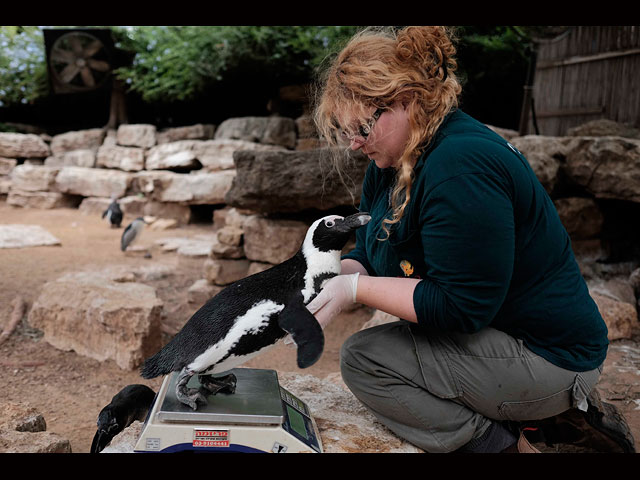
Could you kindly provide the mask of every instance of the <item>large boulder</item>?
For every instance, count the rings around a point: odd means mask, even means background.
[[[116,134],[116,140],[118,145],[132,147],[149,148],[156,144],[156,126],[149,124],[123,124],[118,127]]]
[[[167,128],[162,130],[156,134],[156,138],[157,144],[169,143],[181,140],[203,140],[212,139],[215,132],[216,126],[212,124],[195,124],[193,125]]]
[[[343,175],[339,175],[332,163],[333,155],[339,152],[326,149],[299,151],[238,151],[233,154],[236,167],[236,177],[226,198],[226,203],[234,207],[248,209],[264,213],[284,213],[297,212],[307,209],[327,210],[339,206],[353,206],[359,203],[362,183],[369,160],[365,155],[360,154],[344,155],[342,159],[343,165]]]
[[[42,165],[43,166],[24,164],[17,166],[11,171],[12,187],[18,190],[27,191],[48,191],[55,185],[55,181],[59,168]]]
[[[45,158],[50,155],[51,151],[49,146],[37,135],[31,134],[0,132],[0,157],[17,158]]]
[[[106,271],[94,272],[85,271],[68,273],[53,281],[47,282],[29,312],[28,321],[30,325],[43,331],[45,341],[62,350],[74,350],[79,354],[102,361],[110,359],[123,369],[135,369],[142,361],[161,347],[160,327],[162,304],[153,287],[139,283],[117,281]]]
[[[61,168],[56,178],[56,189],[61,192],[85,196],[110,197],[114,195],[118,197],[124,196],[132,180],[131,174],[119,170],[103,169],[70,166]]]
[[[267,219],[255,214],[245,219],[243,226],[244,238],[244,249],[246,257],[251,260],[265,263],[278,264],[290,258],[299,250],[308,229],[308,225],[302,221],[278,219]]]
[[[67,132],[53,136],[51,142],[51,152],[56,155],[75,150],[85,149],[96,150],[100,147],[106,135],[106,130],[99,128],[89,129]]]
[[[295,121],[291,118],[274,116],[264,117],[248,117],[229,118],[221,123],[215,133],[215,139],[236,139],[265,144],[277,145],[291,149],[295,148],[297,137]]]
[[[175,202],[187,204],[221,204],[225,202],[225,196],[231,187],[235,174],[235,169],[216,172],[196,172],[189,174],[183,174],[165,171],[157,175],[139,175],[138,180],[142,182],[143,193],[150,194],[151,198],[160,202]]]
[[[96,163],[97,167],[118,169],[126,171],[139,171],[145,169],[145,153],[143,148],[132,146],[116,146],[102,146],[98,149]]]
[[[597,198],[613,199],[640,202],[640,139],[635,139],[610,136],[606,137],[576,137],[573,146],[567,155],[565,165],[563,169],[567,176]]]

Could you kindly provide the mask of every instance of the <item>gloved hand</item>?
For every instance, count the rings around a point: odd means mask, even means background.
[[[359,273],[340,275],[330,278],[324,285],[320,292],[306,307],[316,318],[323,329],[347,306],[356,302],[356,295]]]

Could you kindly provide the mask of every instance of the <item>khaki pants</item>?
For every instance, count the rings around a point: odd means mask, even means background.
[[[473,334],[449,333],[428,333],[416,324],[400,321],[363,330],[348,338],[341,349],[341,370],[344,381],[357,398],[385,425],[399,436],[427,452],[452,452],[481,436],[494,420],[524,421],[552,417],[572,407],[582,407],[601,372],[601,367],[592,371],[579,373],[559,368],[526,348],[521,341],[495,329],[487,328]]]

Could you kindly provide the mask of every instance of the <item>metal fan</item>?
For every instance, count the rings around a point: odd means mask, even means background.
[[[55,40],[49,52],[48,60],[54,88],[57,93],[85,92],[101,87],[110,77],[112,68],[107,49],[102,41],[97,37],[89,33],[81,31],[73,31],[62,35]]]

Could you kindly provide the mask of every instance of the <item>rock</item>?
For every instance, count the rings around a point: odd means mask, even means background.
[[[59,435],[48,432],[24,433],[12,431],[4,431],[0,430],[0,453],[72,453],[70,442]]]
[[[303,241],[309,226],[303,222],[291,220],[273,220],[264,218],[256,215],[247,218],[243,225],[244,235],[244,249],[246,257],[250,260],[274,264],[278,264],[292,257],[299,249]]]
[[[77,205],[77,200],[72,196],[57,192],[35,191],[24,191],[11,187],[8,193],[7,200],[7,204],[17,207],[28,208],[46,209],[65,208],[75,208]]]
[[[134,147],[149,148],[156,144],[156,126],[148,124],[123,124],[118,127],[116,135],[116,140],[118,145]]]
[[[185,225],[189,223],[191,216],[191,211],[188,205],[184,205],[170,202],[161,202],[150,200],[152,201],[146,201],[143,205],[143,216],[152,216],[173,219],[180,225]],[[136,213],[139,205],[139,199],[128,204],[124,198],[122,204],[127,214],[138,216],[141,216]],[[133,206],[137,206],[135,210],[131,209]],[[129,199],[133,197],[125,197]]]
[[[153,230],[165,230],[175,228],[178,226],[178,221],[175,219],[161,218],[154,221],[148,227]]]
[[[38,411],[27,403],[3,402],[0,406],[0,453],[71,453],[71,446],[69,441],[56,434],[47,432],[45,419]]]
[[[526,157],[533,170],[547,192],[551,193],[556,185],[558,172],[561,164],[571,147],[571,142],[564,137],[558,137],[534,135],[524,135],[526,136],[512,138],[509,142]]]
[[[225,202],[225,196],[229,190],[235,177],[235,171],[231,170],[226,171],[212,172],[204,172],[188,174],[183,174],[173,173],[172,175],[164,177],[162,186],[160,190],[154,189],[152,197],[161,202],[180,202],[188,204],[221,204]]]
[[[597,119],[566,130],[568,136],[616,136],[640,139],[640,130],[630,125],[624,124],[607,119]]]
[[[69,193],[89,197],[93,196],[102,197],[110,197],[114,195],[118,197],[124,196],[132,181],[131,174],[116,170],[91,168],[77,167],[70,166],[61,168],[56,178],[55,185],[57,190],[64,193]]]
[[[91,168],[96,167],[96,151],[93,149],[79,149],[61,153],[45,158],[44,165],[53,167],[76,166]]]
[[[56,155],[75,150],[79,150],[88,149],[96,151],[102,143],[106,134],[106,130],[99,128],[72,131],[53,136],[51,142],[51,152]]]
[[[233,157],[234,152],[242,150],[255,151],[265,151],[282,150],[282,147],[277,145],[269,145],[237,139],[214,139],[216,140],[203,141],[195,144],[193,150],[196,157],[205,170],[212,171],[231,169],[235,168]]]
[[[188,300],[190,303],[194,303],[198,305],[202,305],[222,290],[223,287],[211,284],[208,280],[203,278],[198,280],[188,288]]]
[[[10,158],[0,157],[0,175],[9,175],[14,168],[15,168],[17,164],[17,160],[12,158]]]
[[[55,180],[58,173],[59,169],[55,167],[45,166],[38,166],[21,164],[15,167],[11,172],[12,188],[23,191],[47,191],[55,186]]]
[[[55,280],[46,283],[28,314],[28,322],[33,327],[44,331],[44,341],[62,350],[75,350],[78,354],[102,361],[110,359],[123,369],[135,369],[142,361],[161,347],[160,327],[162,303],[151,286],[131,282],[123,283],[114,281],[106,271],[94,272],[70,272]]]
[[[210,284],[224,286],[239,280],[247,276],[250,263],[247,259],[240,259],[236,260],[230,259],[221,259],[215,258],[213,259],[207,259],[204,264],[204,274],[206,279]]]
[[[11,430],[21,432],[33,432],[46,431],[46,423],[44,417],[33,407],[27,404],[12,402],[3,402],[0,406],[0,430]]]
[[[604,220],[604,216],[598,206],[593,199],[578,197],[571,197],[553,200],[561,220],[565,228],[572,239],[586,239],[598,236],[601,232]]]
[[[566,164],[563,168],[564,173],[577,184],[581,186],[597,198],[615,199],[636,202],[640,202],[640,139],[632,139],[620,137],[576,137],[576,143],[567,156]]]
[[[135,420],[131,425],[119,433],[111,440],[110,444],[103,449],[100,453],[108,454],[109,453],[134,453],[134,449],[138,439],[142,431],[143,425],[140,421]]]
[[[85,197],[81,202],[78,209],[82,214],[88,215],[101,216],[111,203],[113,201],[109,198],[103,197]]]
[[[291,149],[295,148],[297,138],[295,121],[291,118],[274,116],[266,117],[250,117],[231,118],[222,122],[219,126],[215,134],[215,139],[236,139],[265,144],[277,145]]]
[[[139,147],[129,147],[117,146],[101,146],[97,152],[96,167],[119,169],[125,171],[129,171],[133,172],[145,169],[145,156],[144,149]]]
[[[202,166],[198,160],[194,150],[197,140],[184,140],[175,142],[161,144],[152,148],[147,152],[146,161],[146,166],[147,170],[168,170],[173,169],[182,171],[195,170],[200,169]]]
[[[58,239],[43,228],[37,225],[4,224],[0,226],[0,248],[19,248],[36,246],[55,245],[59,245],[60,241]]]
[[[329,453],[421,453],[421,450],[398,437],[380,423],[376,419],[349,390],[343,387],[332,378],[322,379],[309,375],[300,375],[296,373],[277,373],[281,385],[307,404],[316,422],[320,435],[324,452]]]
[[[51,154],[50,147],[37,135],[31,134],[0,132],[0,157],[17,158],[45,158]]]
[[[624,302],[618,301],[610,297],[595,292],[591,292],[591,296],[596,303],[601,314],[608,328],[608,339],[611,341],[621,339],[630,338],[632,334],[634,324],[639,321],[636,309],[634,305]]]
[[[365,171],[370,161],[367,156],[357,153],[342,157],[344,176],[344,182],[332,166],[332,154],[345,155],[341,150],[325,150],[303,151],[238,151],[233,155],[236,168],[236,177],[225,199],[227,204],[234,207],[248,209],[263,213],[278,213],[297,212],[307,209],[327,210],[339,206],[354,206],[358,204]]]
[[[212,139],[214,136],[216,126],[212,124],[195,124],[195,125],[179,127],[168,128],[161,131],[156,134],[157,144],[169,143],[181,140],[203,140]]]
[[[225,225],[217,231],[216,235],[219,242],[226,245],[233,246],[240,246],[242,242],[243,233],[242,229],[232,225]]]

